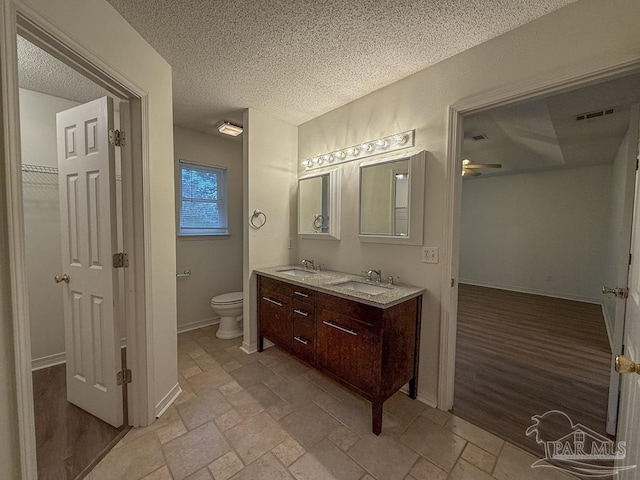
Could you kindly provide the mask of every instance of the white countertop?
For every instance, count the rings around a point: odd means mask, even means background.
[[[298,265],[285,265],[281,266],[260,268],[254,270],[257,274],[303,287],[308,287],[332,295],[380,308],[388,308],[420,295],[425,292],[425,288],[407,285],[389,285],[383,282],[378,284],[374,282],[368,282],[361,276],[327,270],[320,271],[312,270],[306,270]],[[336,285],[350,281],[378,286],[387,291],[376,295],[347,289]],[[292,275],[283,272],[292,269],[299,271],[300,275]]]

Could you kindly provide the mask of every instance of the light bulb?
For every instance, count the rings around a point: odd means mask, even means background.
[[[366,153],[370,152],[373,148],[373,147],[371,144],[367,143],[363,144],[362,144],[360,148],[361,148],[364,153]]]
[[[397,144],[402,144],[406,143],[407,139],[407,137],[403,134],[399,134],[394,136],[394,139]]]
[[[328,161],[329,163],[333,163],[335,159],[333,154],[330,154],[328,157]]]
[[[384,148],[388,146],[388,144],[386,140],[384,139],[380,139],[375,142],[377,147],[382,148]]]
[[[346,155],[344,151],[338,151],[340,152],[336,152],[336,154],[335,154],[337,158],[338,159],[342,160],[343,159],[347,156]]]

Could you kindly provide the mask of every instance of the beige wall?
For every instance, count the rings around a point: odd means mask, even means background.
[[[635,54],[640,43],[640,32],[630,18],[640,18],[640,2],[633,0],[617,0],[613,2],[582,0],[451,58],[299,126],[299,160],[405,130],[416,129],[416,146],[427,150],[424,225],[424,246],[442,246],[445,233],[445,205],[447,129],[448,106],[467,97],[532,79],[548,73],[565,71],[568,65],[603,65],[615,54]],[[437,392],[442,264],[420,264],[420,247],[360,244],[357,235],[357,164],[343,165],[343,194],[342,239],[339,243],[297,240],[298,256],[318,260],[330,267],[358,274],[363,268],[380,267],[384,274],[398,274],[404,282],[426,287],[422,328],[420,382],[420,395],[434,401]]]
[[[244,223],[242,219],[242,141],[235,141],[174,127],[174,142],[176,167],[180,159],[203,164],[223,167],[227,168],[227,183],[229,235],[221,236],[177,237],[176,265],[178,273],[188,269],[192,272],[190,278],[177,278],[177,295],[178,329],[192,328],[204,322],[211,321],[215,316],[210,307],[211,298],[216,295],[242,290],[242,252]],[[176,169],[176,211],[179,212],[179,173]]]
[[[607,261],[608,235],[611,189],[611,164],[588,167],[499,176],[484,176],[463,181],[460,259],[460,282],[514,290],[600,304],[604,298],[601,293]]]
[[[256,309],[255,298],[257,294],[253,270],[256,268],[288,264],[292,258],[289,242],[293,234],[291,230],[296,224],[290,220],[296,217],[297,159],[297,128],[269,115],[254,109],[248,109],[244,115],[244,154],[245,182],[244,218],[247,223],[253,211],[257,208],[267,214],[268,222],[261,229],[245,228],[244,245],[244,332],[243,347],[245,351],[255,351],[257,338],[256,327]]]
[[[174,210],[172,104],[171,68],[105,0],[22,0],[29,10],[45,19],[50,26],[81,43],[87,51],[100,59],[148,94],[146,118],[150,165],[148,176],[150,184],[148,213],[150,222],[148,238],[151,243],[151,258],[147,266],[150,277],[148,294],[150,309],[147,313],[152,333],[149,339],[155,352],[150,371],[150,404],[157,405],[177,383],[176,309],[175,284],[175,221]],[[19,441],[16,435],[16,420],[13,360],[11,353],[12,333],[11,320],[8,316],[7,268],[8,254],[6,242],[6,209],[2,208],[0,218],[3,235],[0,256],[2,290],[0,290],[2,310],[0,327],[3,360],[0,367],[0,382],[4,386],[2,395],[9,397],[0,402],[0,424],[5,432],[0,447],[0,478],[16,478],[16,447]],[[2,0],[3,11],[8,12],[10,0]]]

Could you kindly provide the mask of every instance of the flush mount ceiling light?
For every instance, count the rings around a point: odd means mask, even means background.
[[[223,134],[233,136],[235,137],[239,135],[243,132],[243,127],[236,125],[230,123],[225,121],[226,122],[221,123],[218,127],[219,132]]]
[[[310,170],[328,166],[366,158],[379,154],[397,151],[406,148],[414,146],[414,130],[410,130],[378,139],[365,142],[360,144],[306,159],[302,163],[302,167],[306,170]]]

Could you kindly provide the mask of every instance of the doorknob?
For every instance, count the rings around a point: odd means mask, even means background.
[[[617,355],[615,359],[615,368],[616,372],[621,374],[630,373],[636,373],[640,375],[640,365],[633,362],[629,359],[621,355]]]
[[[612,294],[617,298],[621,299],[625,299],[628,298],[628,292],[629,292],[628,288],[623,288],[619,287],[613,288],[604,286],[602,289],[602,293],[605,294]]]
[[[58,275],[54,277],[54,279],[55,283],[59,283],[63,282],[68,283],[70,282],[70,278],[68,274],[66,273],[62,275],[63,276]]]

